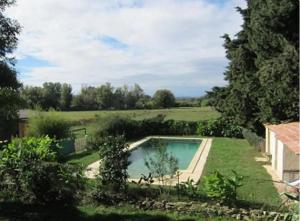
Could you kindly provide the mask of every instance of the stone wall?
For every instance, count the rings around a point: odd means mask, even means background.
[[[248,209],[233,207],[223,206],[219,204],[211,205],[207,203],[193,202],[170,202],[164,201],[147,200],[141,201],[137,204],[138,209],[151,210],[161,210],[177,212],[184,214],[196,215],[198,214],[205,217],[213,217],[213,216],[233,218],[237,220],[278,220],[276,221],[283,220],[291,220],[292,218],[297,220],[298,216],[287,213],[281,213],[273,211],[269,211],[256,209]]]

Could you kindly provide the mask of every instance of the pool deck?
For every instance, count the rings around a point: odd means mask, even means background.
[[[128,150],[132,150],[134,149],[143,143],[153,138],[167,139],[190,140],[202,140],[202,141],[198,149],[186,170],[178,170],[177,176],[170,177],[166,176],[165,181],[168,185],[175,186],[179,182],[185,182],[189,179],[193,179],[194,183],[198,182],[201,177],[212,143],[212,138],[192,138],[194,137],[188,138],[184,137],[156,136],[150,136],[133,143],[129,146]],[[91,164],[86,168],[85,173],[85,177],[93,179],[98,175],[100,160]],[[156,178],[153,184],[161,184]],[[137,183],[138,179],[129,179],[130,182],[135,181]]]

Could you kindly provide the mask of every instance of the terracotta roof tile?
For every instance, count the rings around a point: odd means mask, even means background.
[[[275,132],[277,139],[279,139],[281,141],[296,154],[300,154],[299,135],[299,129],[300,123],[298,122],[293,122],[291,123],[282,124],[274,125],[265,125],[265,127],[270,129],[271,131]]]

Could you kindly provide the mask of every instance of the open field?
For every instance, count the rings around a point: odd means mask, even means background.
[[[189,108],[182,108],[160,109],[156,109],[150,110],[152,109],[134,110],[114,110],[92,111],[79,111],[59,112],[60,115],[66,119],[74,122],[81,121],[87,121],[95,119],[97,117],[105,117],[116,114],[117,115],[121,115],[130,117],[134,119],[139,120],[153,117],[159,114],[163,114],[166,115],[166,119],[193,121],[213,119],[219,117],[219,113],[214,110],[210,107],[193,107]],[[29,111],[29,116],[33,116],[35,112],[33,111]],[[48,112],[43,112],[46,114],[51,114]]]

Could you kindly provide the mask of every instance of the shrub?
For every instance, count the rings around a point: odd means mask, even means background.
[[[28,135],[30,136],[34,136],[39,137],[47,135],[51,138],[56,139],[61,139],[65,138],[70,137],[70,130],[71,124],[59,115],[54,112],[52,112],[48,115],[44,115],[46,114],[39,113],[34,117],[29,120],[29,126]]]
[[[142,119],[144,120],[138,122],[138,135],[139,137],[144,136],[153,135],[166,134],[167,129],[168,131],[168,126],[166,122],[164,121],[165,115],[162,115],[160,114],[156,116],[151,118],[146,119]]]
[[[168,129],[167,129],[165,134],[168,135],[168,134],[175,135],[192,135],[196,134],[197,130],[197,122],[181,121],[167,120],[166,122],[168,126]]]
[[[250,145],[256,148],[256,150],[261,151],[264,149],[264,145],[265,141],[262,137],[260,137],[255,133],[249,130],[244,128],[242,131],[244,137],[248,142]]]
[[[218,118],[220,119],[206,121],[202,121],[198,122],[197,131],[197,133],[203,136],[215,136],[226,137],[230,137],[243,138],[242,129],[240,126],[234,125],[231,122],[221,118]]]
[[[42,162],[42,163],[37,165],[37,166],[31,175],[30,180],[29,190],[34,194],[35,200],[41,203],[46,204],[54,203],[67,204],[72,203],[76,199],[78,190],[82,190],[84,186],[84,179],[82,175],[82,170],[74,165],[62,164],[55,162]]]
[[[115,136],[124,135],[125,138],[128,139],[134,138],[136,135],[134,134],[138,132],[138,127],[136,121],[134,121],[126,117],[116,115],[105,118],[99,118],[97,119],[98,123],[98,127],[97,128],[91,137],[88,141],[89,147],[90,145],[93,149],[98,150],[99,148],[104,142],[107,136]]]
[[[195,184],[194,180],[189,178],[188,179],[188,180],[184,182],[178,183],[177,186],[178,192],[180,192],[180,194],[186,195],[190,197],[194,197],[198,196],[197,186]]]
[[[3,193],[7,193],[8,196],[12,198],[25,198],[31,194],[28,194],[28,190],[30,183],[29,178],[31,174],[35,169],[36,165],[37,165],[42,161],[56,161],[57,151],[53,149],[52,140],[48,137],[44,137],[42,138],[35,138],[15,139],[9,144],[5,147],[1,153],[0,160],[0,186]]]
[[[204,189],[208,197],[213,199],[218,200],[222,203],[224,203],[231,204],[236,202],[237,196],[237,188],[242,186],[243,184],[242,185],[243,176],[239,175],[234,171],[232,171],[234,176],[230,177],[223,176],[220,172],[216,171],[211,175],[207,176],[204,177]]]
[[[196,134],[197,128],[197,123],[195,122],[180,121],[168,120],[164,120],[165,116],[163,115],[157,115],[157,116],[139,121],[133,120],[126,117],[116,116],[110,117],[106,119],[98,119],[99,123],[99,127],[98,128],[92,137],[90,141],[90,145],[95,148],[99,147],[103,141],[103,138],[107,136],[114,136],[123,135],[127,140],[152,135],[189,135]]]
[[[57,150],[60,148],[53,146],[53,141],[48,137],[43,137],[41,138],[34,138],[14,139],[2,152],[0,158],[0,192],[3,198],[15,199],[28,202],[49,203],[53,203],[57,202],[62,203],[69,203],[75,199],[76,191],[82,183],[80,170],[77,168],[57,163]]]
[[[145,164],[148,169],[153,177],[158,178],[158,181],[165,185],[165,176],[167,175],[173,177],[178,169],[178,159],[173,156],[172,154],[167,151],[167,149],[166,145],[165,145],[159,141],[158,140],[159,144],[154,144],[152,148],[156,148],[154,155],[149,157],[145,159]]]
[[[129,147],[125,143],[124,136],[115,136],[117,137],[108,136],[100,147],[99,152],[101,163],[100,162],[98,182],[101,190],[101,186],[110,186],[112,191],[122,191],[126,190],[126,184],[128,176],[127,172],[127,168],[129,164],[128,160],[130,153],[127,149]]]

